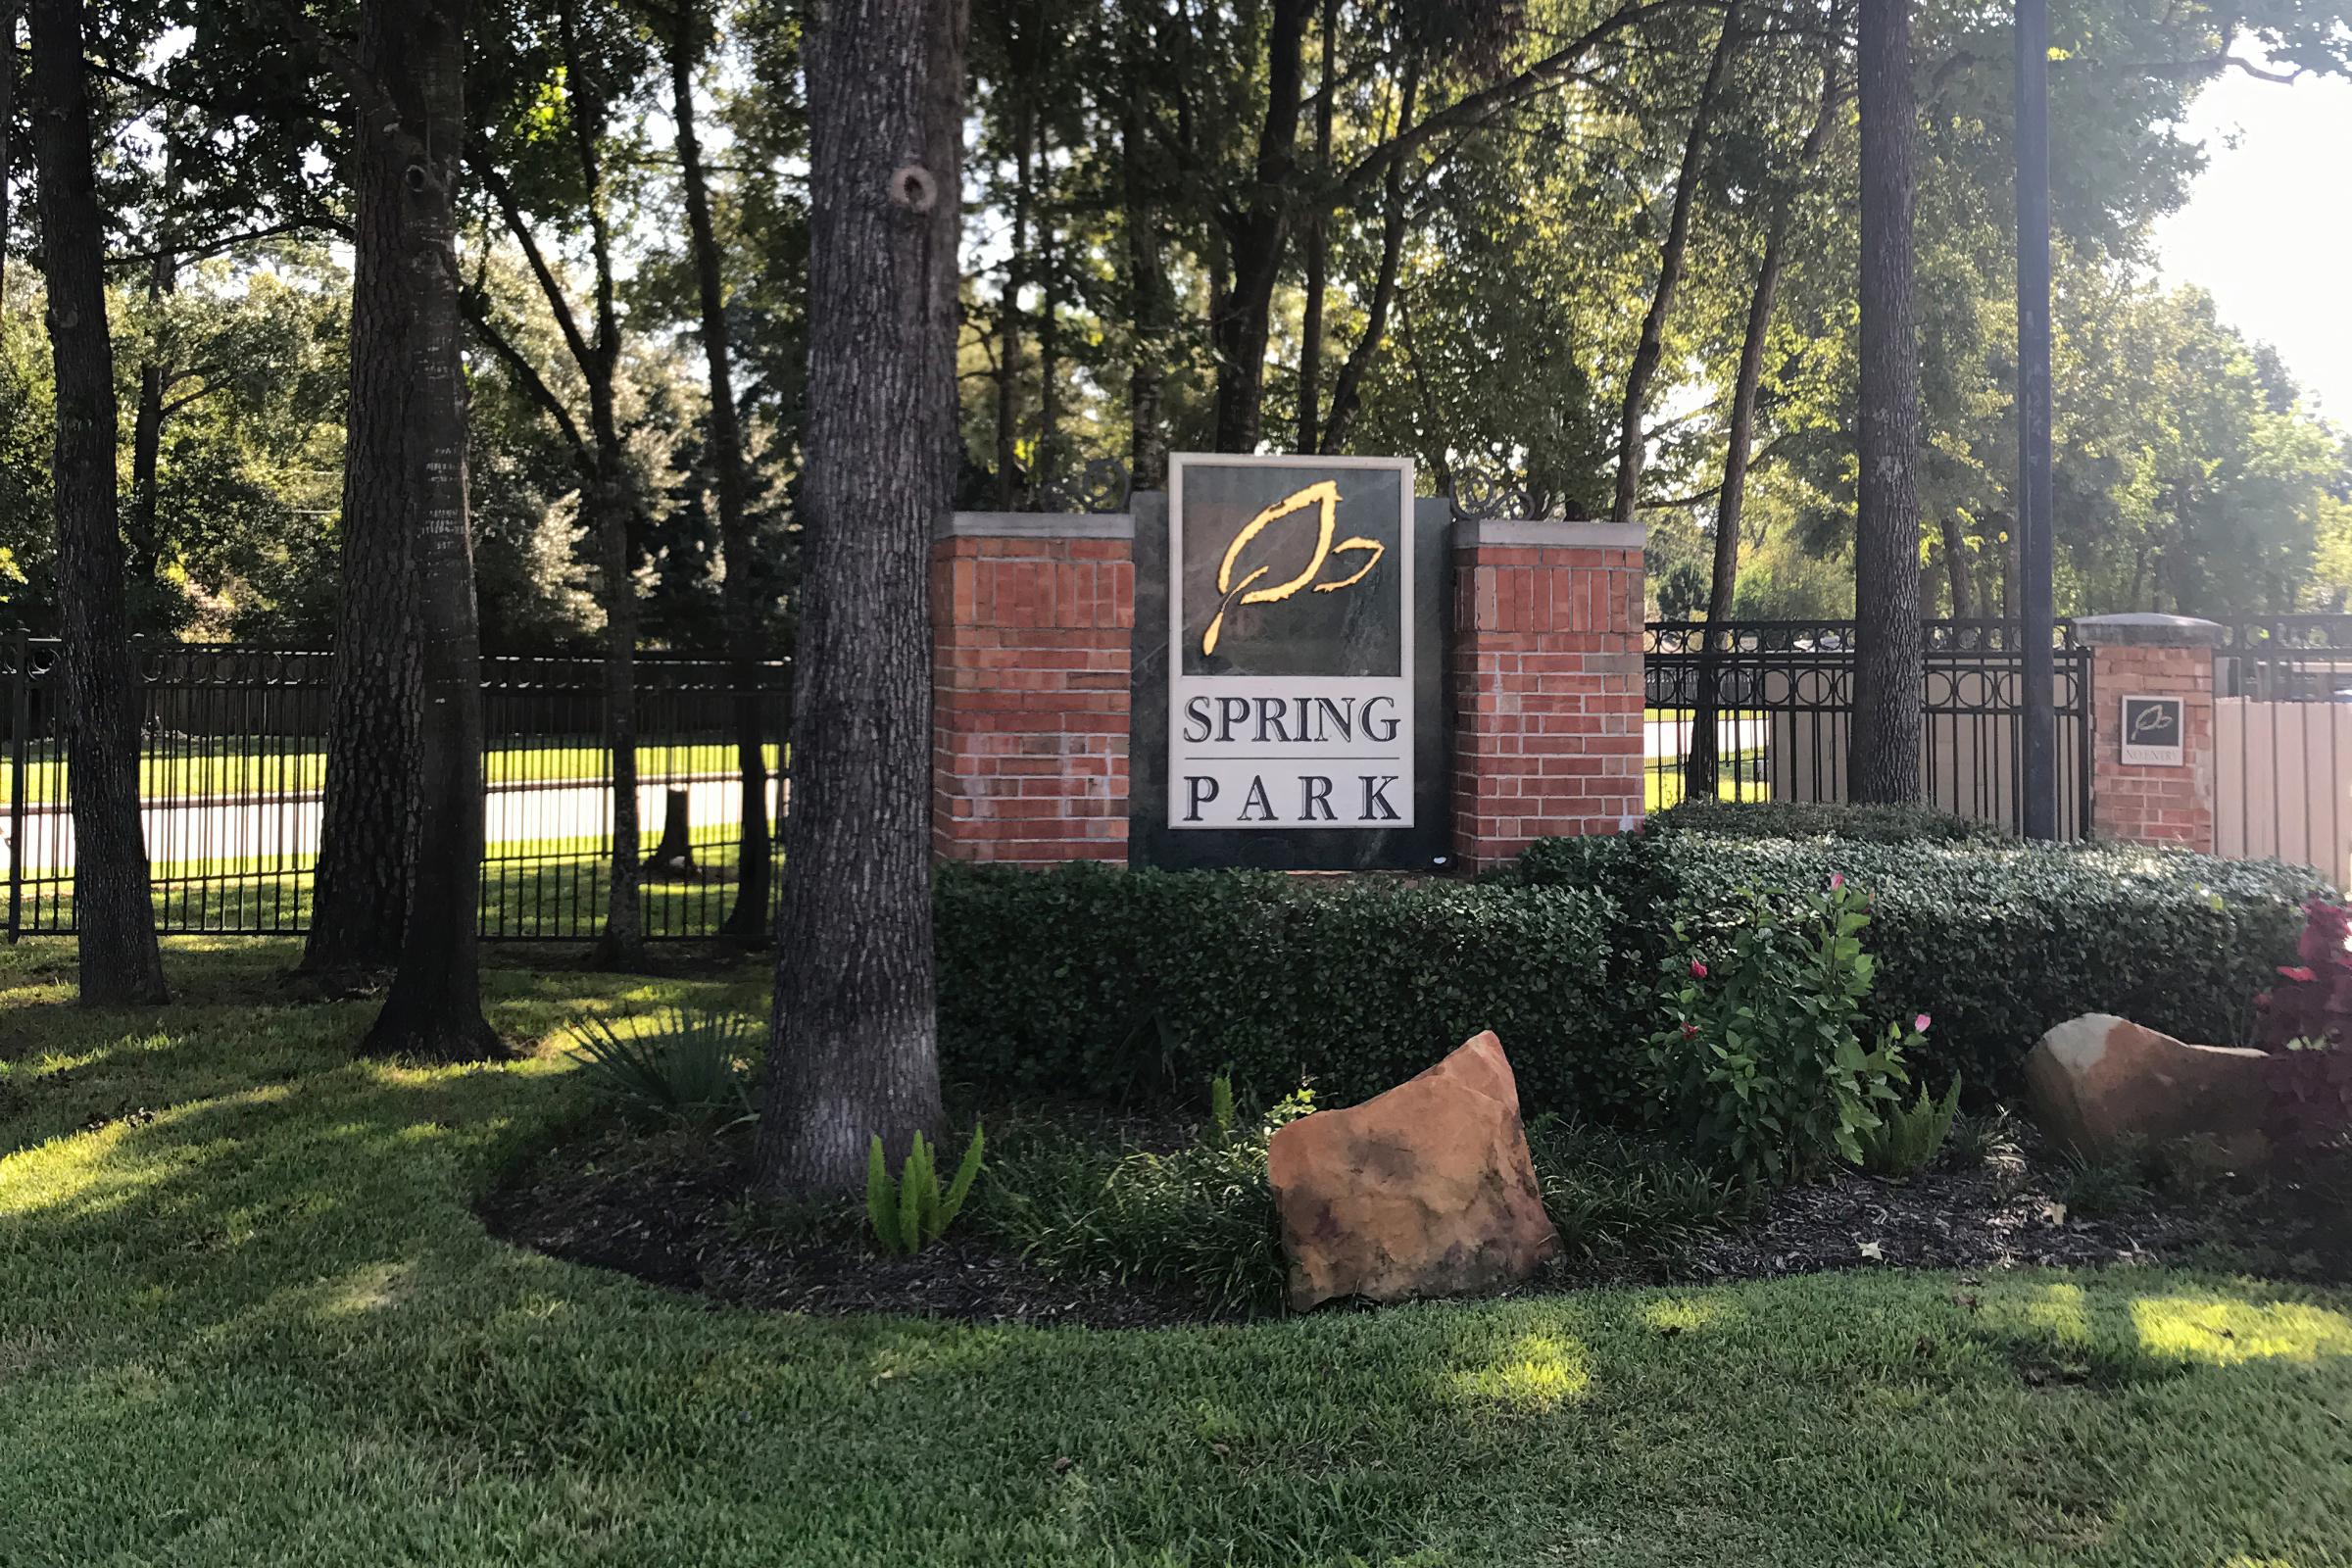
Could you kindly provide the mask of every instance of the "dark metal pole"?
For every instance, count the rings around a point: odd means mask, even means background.
[[[2021,828],[2029,839],[2056,838],[2052,497],[2050,442],[2050,233],[2047,136],[2047,0],[2016,0],[2016,128],[2018,371],[2017,404],[2019,472],[2017,494],[2020,626]]]

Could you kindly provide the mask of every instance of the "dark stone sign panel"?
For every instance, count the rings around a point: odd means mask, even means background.
[[[1449,858],[1449,715],[1443,675],[1451,586],[1446,503],[1415,501],[1409,460],[1179,455],[1171,460],[1170,494],[1135,497],[1137,593],[1131,757],[1131,861],[1140,865],[1338,869],[1434,869]]]

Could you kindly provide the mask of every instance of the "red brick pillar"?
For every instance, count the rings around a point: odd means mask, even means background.
[[[933,850],[940,858],[1046,865],[1079,858],[1125,863],[1128,830],[1130,694],[1135,593],[1132,519],[1124,514],[955,514],[934,543],[931,571],[934,641]]]
[[[1507,860],[1541,837],[1617,832],[1638,826],[1643,814],[1642,529],[1639,524],[1481,519],[1459,521],[1454,528],[1454,639],[1450,668],[1455,710],[1453,819],[1456,856],[1472,871]]]
[[[2211,854],[2215,848],[2213,654],[2226,630],[2212,621],[2172,615],[2138,613],[2085,617],[2073,622],[2076,639],[2092,650],[2092,832],[2099,839],[2178,847]],[[2127,706],[2137,715],[2148,706],[2132,699],[2179,699],[2179,762],[2133,741],[2125,731]],[[2169,703],[2158,702],[2158,720],[2169,719]],[[2168,736],[2142,728],[2141,741]]]

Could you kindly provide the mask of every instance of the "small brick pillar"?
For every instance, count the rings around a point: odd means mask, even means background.
[[[1450,676],[1455,709],[1453,817],[1455,856],[1472,872],[1509,859],[1541,837],[1618,832],[1639,826],[1643,814],[1643,530],[1639,524],[1471,519],[1454,524],[1454,638]]]
[[[2215,851],[2213,652],[2227,633],[2212,621],[2173,615],[2133,613],[2079,618],[2073,623],[2076,640],[2092,650],[2092,832],[2098,839]],[[2123,706],[2129,697],[2181,697],[2181,762],[2178,765],[2150,765],[2124,761]]]
[[[1135,594],[1132,518],[1127,515],[958,513],[947,519],[933,545],[930,587],[933,629],[933,847],[936,858],[1040,866],[1077,859],[1127,861],[1131,677]]]

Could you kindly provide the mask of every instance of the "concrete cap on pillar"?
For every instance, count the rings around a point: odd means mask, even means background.
[[[2072,625],[2076,641],[2086,646],[2218,647],[2227,640],[2227,627],[2213,621],[2194,617],[2147,612],[2132,612],[2074,618]]]

